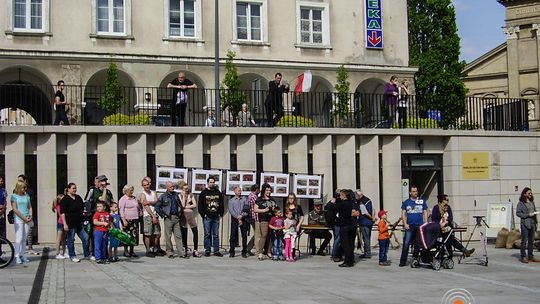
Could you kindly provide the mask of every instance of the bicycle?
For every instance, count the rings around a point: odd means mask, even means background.
[[[0,236],[0,269],[4,268],[12,263],[14,258],[15,253],[13,244],[7,239],[2,236]]]

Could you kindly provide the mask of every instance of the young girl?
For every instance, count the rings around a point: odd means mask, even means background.
[[[60,202],[64,196],[63,194],[59,194],[53,202],[52,207],[52,211],[56,213],[57,219],[57,224],[56,228],[57,232],[56,243],[56,259],[61,259],[70,258],[66,250],[66,233],[64,230],[63,220],[62,219],[60,209]],[[60,251],[60,247],[62,247],[62,251]]]
[[[109,262],[115,262],[119,260],[118,255],[118,246],[120,245],[120,241],[114,237],[109,234],[109,248],[108,250]],[[119,229],[121,229],[121,218],[119,213],[118,212],[118,203],[116,202],[112,202],[110,208],[111,212],[110,213],[110,219],[112,223],[112,227]]]
[[[288,211],[286,215],[287,217],[284,222],[285,232],[284,241],[285,239],[285,255],[286,261],[291,262],[295,262],[293,255],[295,240],[297,235],[296,230],[296,221],[293,217],[293,212]]]

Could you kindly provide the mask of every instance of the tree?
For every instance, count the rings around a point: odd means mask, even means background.
[[[460,77],[466,62],[459,62],[460,46],[460,39],[457,33],[455,10],[450,0],[408,0],[410,65],[419,67],[415,79],[418,110],[424,115],[430,110],[437,110],[441,112],[441,126],[446,127],[456,124],[456,120],[466,113],[466,97],[467,91],[463,82]]]
[[[335,86],[336,92],[336,100],[333,108],[334,118],[338,126],[345,126],[348,117],[350,113],[350,83],[348,80],[349,76],[348,72],[342,64],[337,71],[337,82]]]
[[[122,94],[122,90],[118,78],[118,73],[116,64],[114,62],[110,62],[108,66],[107,73],[107,77],[105,87],[105,92],[100,98],[98,102],[98,106],[102,109],[115,114],[118,109],[127,103],[126,98]]]
[[[223,80],[221,84],[221,93],[222,107],[229,106],[229,111],[232,115],[235,121],[239,111],[241,112],[242,104],[246,102],[247,98],[246,94],[240,90],[241,81],[239,77],[237,68],[234,64],[233,61],[236,55],[236,53],[230,50],[227,53],[227,57],[225,66],[226,72]]]

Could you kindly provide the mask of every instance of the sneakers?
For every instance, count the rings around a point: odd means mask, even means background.
[[[155,258],[156,256],[156,254],[150,251],[148,251],[145,256],[151,258]]]
[[[193,257],[199,258],[203,256],[196,250],[194,250],[193,253]]]
[[[89,258],[90,260],[95,261],[96,260],[95,256],[90,256]]]
[[[67,258],[64,256],[65,255],[57,254],[55,258],[59,260]]]
[[[155,251],[155,255],[158,256],[164,256],[166,255],[166,251],[162,250],[163,249],[159,249]]]
[[[382,261],[384,262],[379,262],[379,266],[389,266],[391,265],[390,261]]]
[[[210,257],[211,255],[212,254],[208,251],[206,252],[205,252],[204,256],[206,257]]]
[[[75,263],[79,263],[80,261],[81,260],[75,257],[74,257],[70,259],[72,260],[71,261]]]
[[[30,261],[27,257],[23,256],[21,256],[20,259],[22,260],[23,264],[28,264]]]
[[[219,252],[215,252],[214,255],[215,256],[219,257],[223,257],[223,254]]]
[[[16,264],[23,264],[23,262],[21,258],[20,257],[16,257]]]

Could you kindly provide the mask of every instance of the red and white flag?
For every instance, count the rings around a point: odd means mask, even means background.
[[[310,70],[308,70],[298,76],[298,82],[295,88],[295,92],[297,96],[301,94],[299,93],[305,92],[309,92],[311,87],[312,79],[312,74]]]

